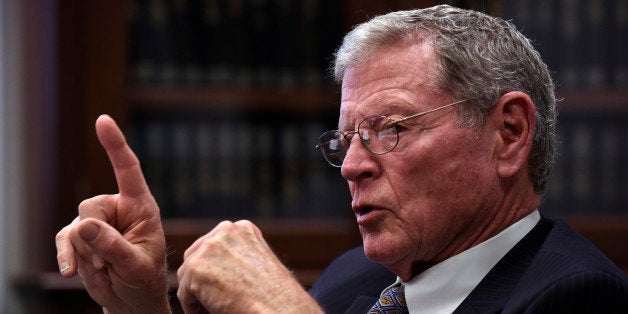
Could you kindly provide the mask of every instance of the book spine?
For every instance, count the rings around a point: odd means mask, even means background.
[[[613,38],[613,49],[614,61],[612,66],[613,70],[613,78],[614,86],[620,89],[628,87],[628,27],[628,1],[622,0],[615,0],[614,12],[615,30]]]
[[[584,62],[581,67],[583,72],[583,85],[589,88],[600,88],[608,85],[605,70],[605,59],[609,50],[607,46],[610,42],[607,36],[609,28],[609,20],[606,14],[605,8],[607,1],[587,1],[583,6],[584,20],[583,27],[587,36],[579,37],[578,40],[583,47]]]
[[[256,154],[255,173],[254,177],[256,181],[256,201],[257,215],[262,218],[273,218],[277,216],[278,205],[276,187],[278,182],[276,164],[274,157],[276,144],[272,126],[264,123],[257,126],[256,139]]]

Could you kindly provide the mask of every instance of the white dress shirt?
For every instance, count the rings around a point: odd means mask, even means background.
[[[402,282],[405,286],[405,295],[410,313],[452,313],[506,253],[518,243],[540,220],[540,213],[536,210],[493,237],[467,250],[449,258],[429,268],[413,278],[408,282],[404,283],[398,278],[396,284]]]

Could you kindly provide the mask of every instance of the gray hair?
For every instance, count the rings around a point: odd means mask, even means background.
[[[555,132],[556,116],[554,86],[547,67],[529,41],[512,23],[478,12],[456,8],[446,5],[440,5],[431,8],[394,12],[376,17],[365,23],[359,25],[346,35],[336,54],[333,68],[336,81],[341,83],[345,72],[348,68],[358,66],[379,48],[389,46],[409,38],[425,40],[435,48],[439,61],[432,82],[433,87],[457,100],[464,99],[472,100],[459,106],[460,124],[480,128],[485,124],[497,100],[506,93],[512,91],[521,91],[529,95],[536,107],[536,126],[528,163],[535,192],[540,195],[544,192],[555,155],[556,137]]]

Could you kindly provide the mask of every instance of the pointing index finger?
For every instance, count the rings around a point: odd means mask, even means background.
[[[139,161],[127,143],[123,133],[112,118],[107,115],[101,115],[96,121],[96,130],[98,138],[101,144],[106,151],[112,165],[120,194],[132,197],[136,197],[141,195],[150,193],[142,172]]]

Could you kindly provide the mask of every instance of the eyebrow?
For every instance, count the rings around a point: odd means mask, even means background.
[[[388,116],[395,115],[399,115],[402,117],[408,116],[421,111],[416,109],[411,109],[406,106],[395,103],[389,107],[387,107],[383,114],[380,115]]]
[[[362,114],[358,116],[352,121],[354,125],[350,127],[344,128],[339,125],[337,131],[347,132],[354,131],[357,126],[355,124],[360,122],[370,117],[379,116],[387,116],[389,117],[393,115],[399,115],[398,119],[399,118],[403,118],[416,113],[420,111],[415,112],[408,108],[408,106],[398,102],[387,105],[381,113],[371,114],[365,115],[367,114]]]

